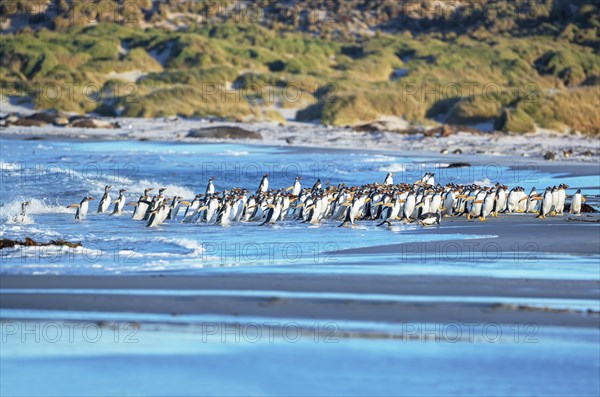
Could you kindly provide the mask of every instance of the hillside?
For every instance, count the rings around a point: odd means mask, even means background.
[[[37,108],[139,117],[178,116],[209,116],[244,121],[261,120],[285,121],[283,115],[297,111],[296,119],[334,125],[359,125],[387,116],[399,116],[420,126],[443,122],[525,133],[540,128],[600,134],[600,65],[599,10],[595,1],[440,2],[383,1],[275,2],[225,2],[124,0],[120,1],[16,0],[1,4],[0,78],[4,94],[33,102]]]

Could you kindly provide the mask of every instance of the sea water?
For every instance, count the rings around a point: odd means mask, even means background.
[[[517,164],[475,163],[473,167],[449,169],[441,159],[357,150],[337,150],[262,146],[258,145],[127,141],[61,141],[45,139],[28,141],[2,139],[0,143],[2,190],[0,201],[0,234],[3,238],[22,239],[29,237],[37,241],[62,240],[81,243],[82,247],[19,247],[1,250],[0,272],[17,274],[107,274],[174,273],[194,274],[212,271],[340,272],[390,274],[447,274],[579,278],[595,278],[598,273],[598,256],[568,258],[579,262],[580,266],[564,266],[564,258],[553,255],[537,255],[535,263],[504,258],[491,262],[481,258],[453,263],[433,261],[421,263],[417,257],[398,261],[398,255],[339,255],[342,250],[391,244],[470,239],[481,237],[493,239],[495,235],[458,234],[439,233],[438,227],[425,228],[397,223],[391,228],[377,226],[375,221],[360,222],[352,228],[339,227],[340,221],[328,221],[315,225],[289,220],[269,226],[241,222],[224,227],[202,224],[182,224],[183,206],[175,221],[168,221],[156,228],[145,227],[146,222],[131,220],[133,206],[126,206],[123,215],[96,214],[96,210],[106,184],[112,185],[111,200],[117,199],[119,189],[126,189],[127,202],[137,201],[145,188],[166,188],[165,196],[178,195],[190,200],[198,193],[204,193],[208,179],[214,177],[217,191],[241,187],[256,191],[262,174],[269,174],[270,188],[286,188],[292,185],[296,176],[301,176],[303,187],[311,187],[319,178],[323,184],[359,185],[383,180],[388,172],[395,172],[395,182],[414,183],[426,172],[436,172],[436,182],[495,184],[496,180],[511,186],[538,187],[567,183],[574,189],[585,186],[584,194],[598,194],[594,177],[558,177],[540,172],[530,163]],[[87,220],[74,221],[74,209],[67,208],[68,204],[79,203],[86,194],[92,196]],[[15,219],[24,200],[30,202],[24,223]],[[439,228],[451,227],[443,222]]]

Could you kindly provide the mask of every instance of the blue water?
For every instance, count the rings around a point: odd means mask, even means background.
[[[346,338],[324,324],[311,325],[331,329],[328,333],[312,334],[296,325],[278,323],[289,331],[282,336],[271,337],[266,331],[246,330],[241,336],[226,332],[225,324],[214,323],[195,328],[145,327],[138,330],[117,322],[113,328],[100,328],[92,323],[71,323],[72,333],[57,333],[57,323],[48,321],[30,322],[13,321],[5,326],[8,331],[0,359],[0,394],[5,395],[151,395],[350,395],[354,396],[449,395],[505,396],[510,395],[558,395],[597,396],[600,391],[599,371],[598,330],[551,327],[517,331],[509,326],[489,329],[451,325],[409,324],[411,338]],[[19,327],[31,330],[25,341],[13,331]]]
[[[597,177],[558,178],[549,174],[542,174],[530,162],[511,168],[493,163],[475,163],[472,168],[444,169],[443,162],[421,157],[403,157],[387,153],[356,150],[329,150],[223,144],[192,144],[132,141],[83,142],[50,141],[21,141],[0,139],[2,191],[0,201],[1,237],[22,239],[28,237],[43,241],[58,239],[83,242],[83,248],[29,247],[3,251],[0,257],[0,272],[34,274],[85,274],[194,273],[226,269],[241,271],[282,271],[371,272],[395,274],[488,274],[509,276],[590,278],[598,275],[597,256],[570,259],[581,264],[566,269],[560,257],[539,255],[535,263],[504,258],[491,262],[484,258],[452,263],[427,260],[426,264],[417,257],[401,262],[394,255],[358,256],[337,255],[339,250],[397,243],[469,239],[481,236],[466,234],[440,234],[433,228],[424,229],[415,225],[396,225],[390,229],[376,227],[374,222],[363,222],[353,228],[338,228],[339,221],[310,225],[289,221],[263,228],[254,223],[240,223],[225,227],[168,222],[155,229],[146,228],[144,223],[130,220],[132,207],[126,207],[127,213],[120,216],[95,215],[98,201],[93,201],[87,221],[73,221],[74,210],[65,207],[79,202],[86,194],[101,198],[104,185],[111,184],[114,200],[119,188],[126,188],[128,201],[135,201],[146,187],[167,187],[166,195],[177,194],[187,199],[205,190],[207,179],[214,175],[217,190],[242,186],[254,191],[262,174],[269,173],[271,188],[289,187],[298,174],[304,186],[312,186],[318,177],[324,182],[354,185],[382,181],[388,171],[396,172],[395,182],[415,182],[426,172],[435,172],[440,183],[494,183],[498,181],[527,188],[566,183],[573,189],[585,186],[584,194],[598,194]],[[10,219],[20,211],[20,202],[30,200],[29,214],[26,224],[14,224]]]

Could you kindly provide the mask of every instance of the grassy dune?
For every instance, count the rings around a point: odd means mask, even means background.
[[[510,20],[497,20],[493,27],[468,26],[451,30],[410,28],[403,31],[372,30],[370,35],[317,24],[291,26],[272,21],[268,24],[221,21],[207,21],[175,31],[161,27],[175,9],[159,8],[153,15],[142,0],[139,10],[146,10],[144,27],[124,23],[117,14],[92,26],[54,18],[51,28],[23,29],[3,36],[0,45],[0,79],[8,92],[30,98],[38,108],[144,117],[169,116],[212,116],[236,120],[283,120],[274,107],[299,109],[298,120],[314,120],[333,125],[357,125],[390,115],[401,116],[414,123],[447,122],[457,124],[492,122],[500,131],[529,132],[539,127],[599,134],[600,122],[596,110],[600,101],[600,61],[595,33],[600,27],[594,10],[581,6],[575,19],[559,22],[548,19],[525,30],[519,26],[510,26]],[[64,92],[59,98],[48,93],[47,85],[58,85]],[[87,91],[77,88],[65,95],[65,87],[88,86]],[[108,8],[111,1],[95,2]]]

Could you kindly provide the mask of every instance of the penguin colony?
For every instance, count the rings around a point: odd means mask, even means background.
[[[217,192],[213,183],[214,178],[210,178],[204,194],[198,194],[190,201],[178,196],[165,197],[165,188],[158,189],[157,194],[151,195],[153,188],[147,188],[137,201],[127,204],[135,207],[132,220],[145,221],[147,227],[155,227],[168,220],[186,223],[200,223],[226,225],[236,222],[257,222],[262,225],[273,224],[285,220],[294,220],[314,224],[328,220],[341,222],[340,226],[348,226],[362,220],[377,221],[378,226],[386,225],[391,226],[394,221],[409,223],[416,222],[424,226],[439,224],[443,217],[457,217],[465,215],[469,221],[475,218],[485,222],[488,216],[496,217],[502,213],[536,213],[538,219],[563,214],[567,197],[565,184],[548,188],[540,195],[534,187],[528,195],[521,186],[510,189],[498,183],[491,187],[449,184],[445,186],[435,183],[435,174],[427,172],[422,179],[412,184],[393,184],[393,173],[388,173],[383,184],[377,183],[351,187],[344,184],[324,187],[319,179],[312,187],[302,188],[301,177],[296,177],[294,184],[287,189],[269,190],[268,173],[263,176],[255,193],[251,194],[247,189],[239,188]],[[109,191],[113,186],[107,185],[98,207],[97,213],[107,213],[113,204],[112,216],[122,214],[126,204],[125,189],[120,189],[118,197],[113,202]],[[75,220],[83,220],[87,215],[90,201],[95,199],[86,195],[79,204],[71,204],[69,208],[76,208]],[[571,198],[571,214],[580,215],[582,204],[585,200],[579,189]]]

